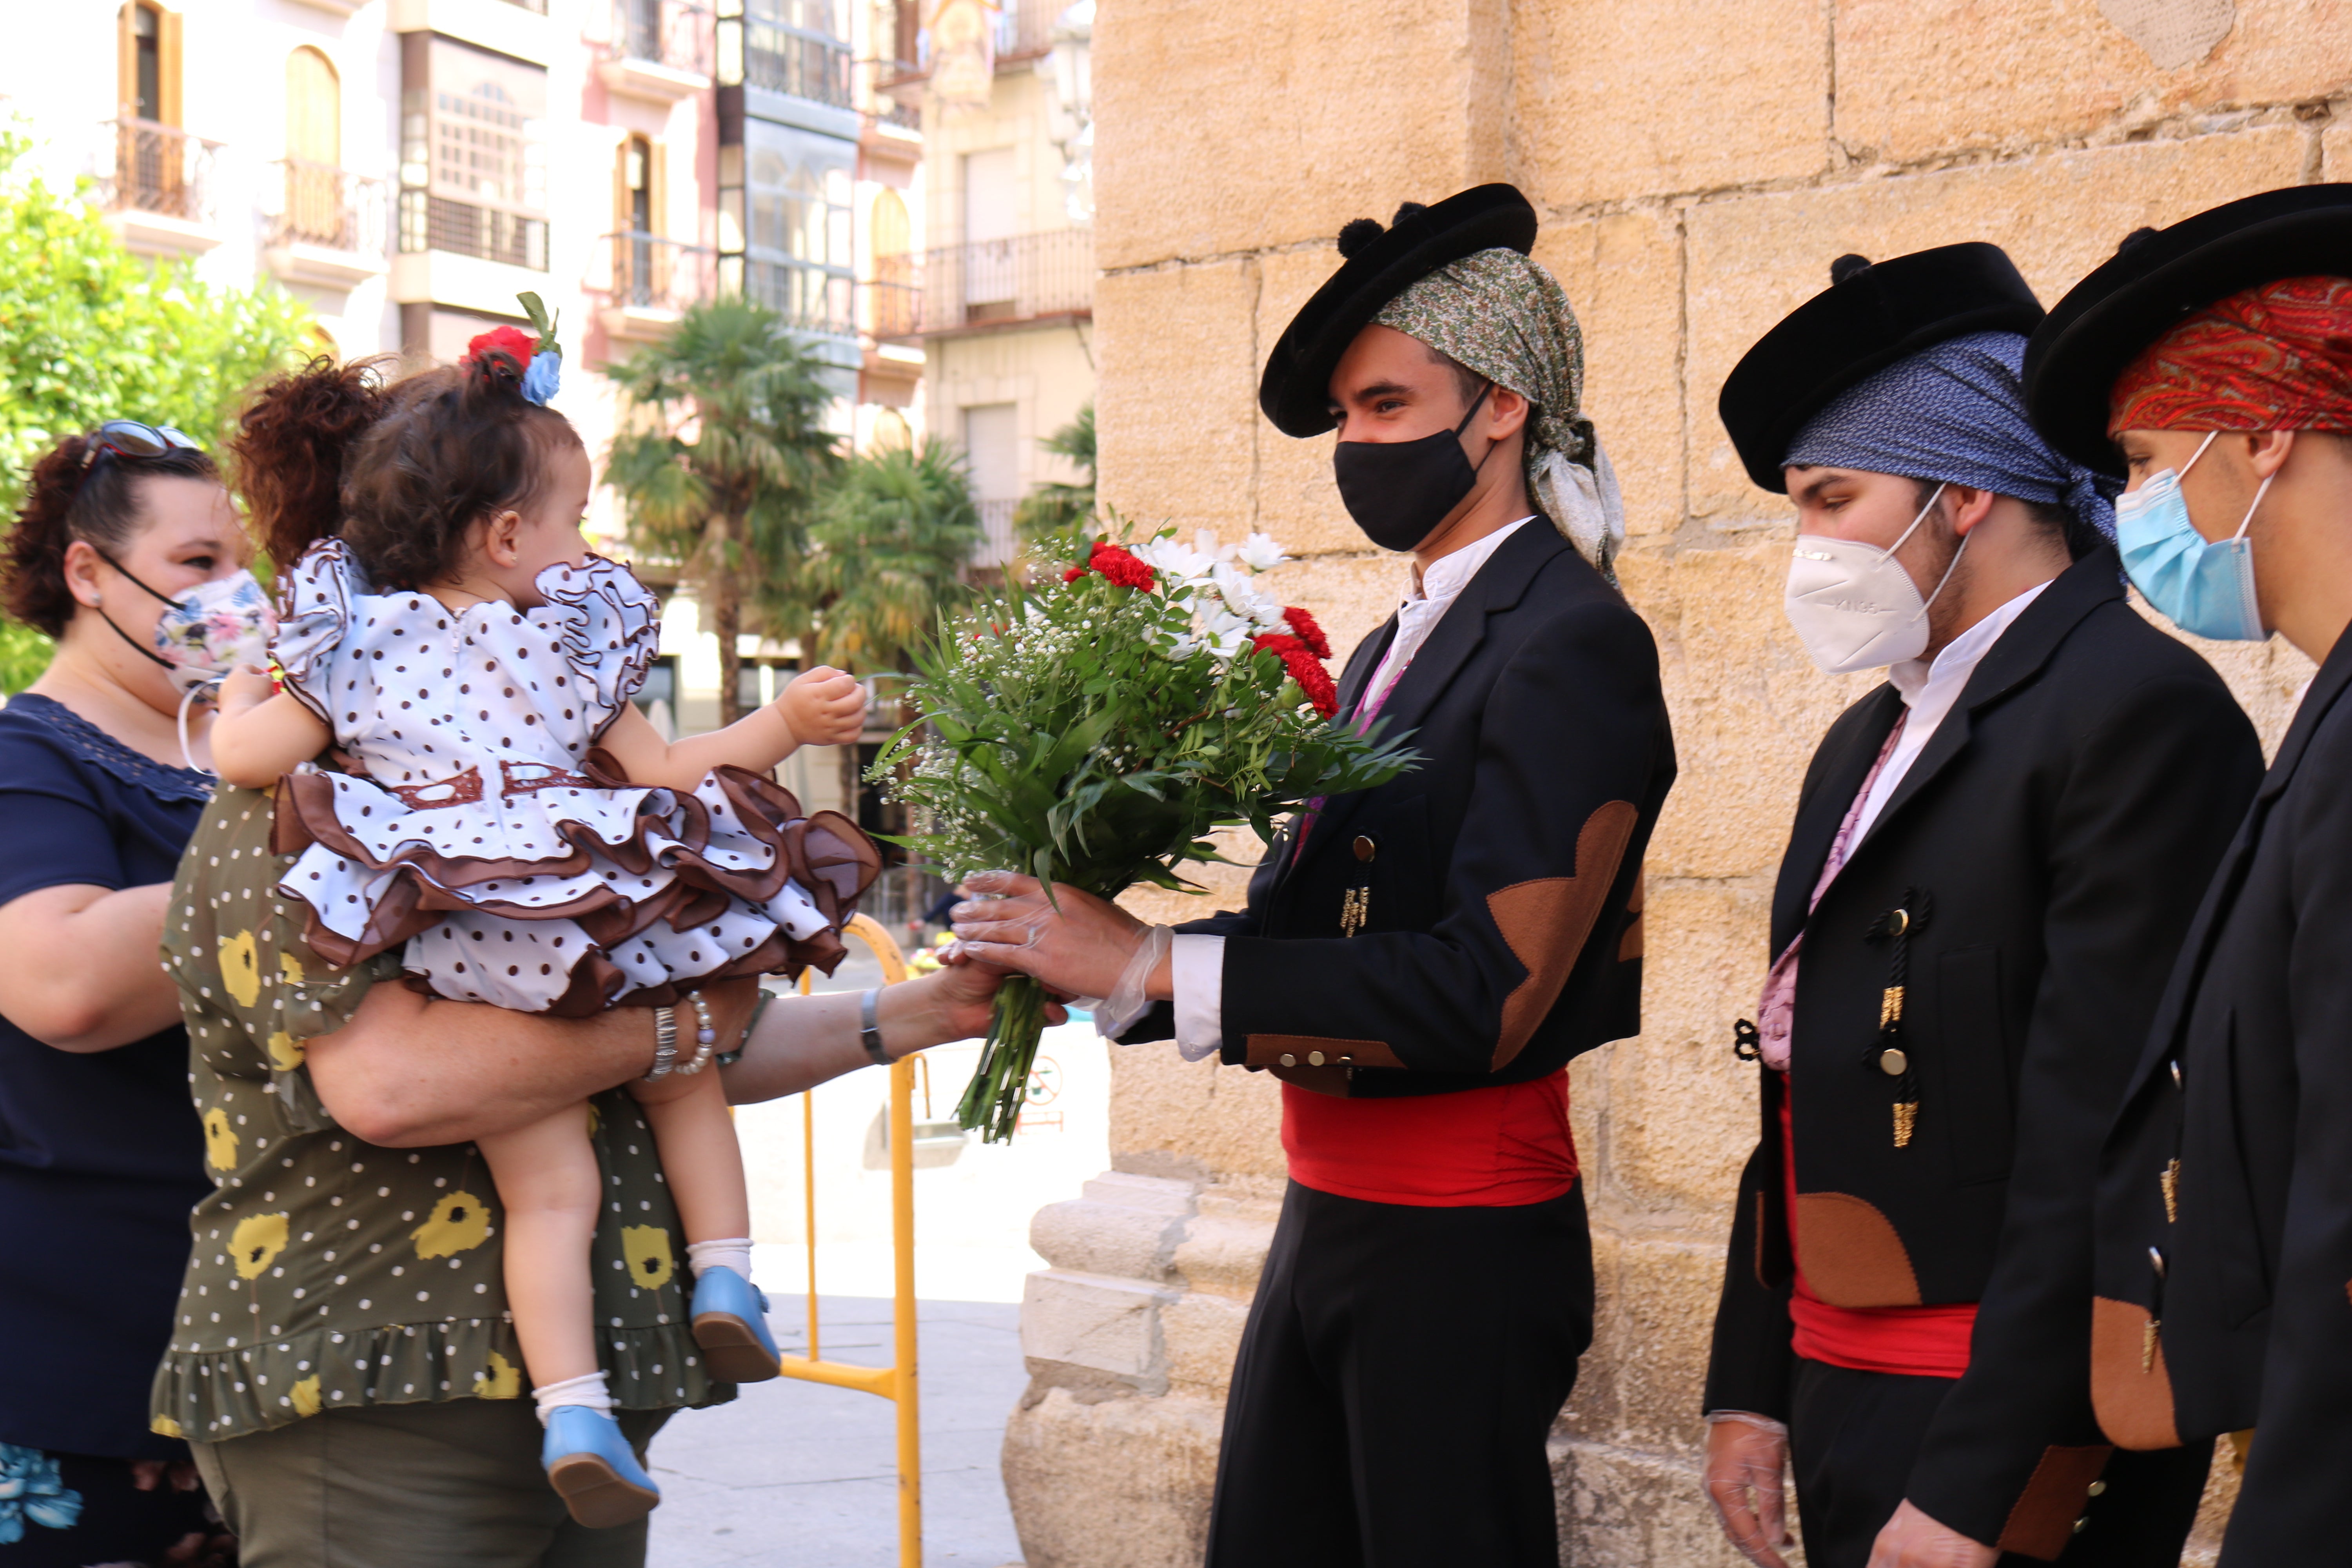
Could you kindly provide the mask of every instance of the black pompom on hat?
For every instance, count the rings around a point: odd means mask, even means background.
[[[1290,321],[1270,354],[1260,383],[1260,406],[1269,420],[1286,434],[1304,438],[1333,428],[1328,385],[1338,363],[1356,337],[1391,300],[1436,269],[1481,251],[1499,247],[1529,253],[1538,230],[1537,214],[1522,194],[1507,184],[1496,183],[1472,188],[1433,205],[1405,202],[1385,229],[1375,219],[1359,218],[1344,226],[1337,240],[1344,263]]]

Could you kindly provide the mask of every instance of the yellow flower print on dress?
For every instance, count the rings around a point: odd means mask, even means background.
[[[304,1044],[284,1030],[276,1030],[268,1037],[266,1047],[273,1068],[281,1071],[293,1071],[305,1065]]]
[[[285,984],[300,985],[305,978],[304,968],[299,959],[292,953],[281,952],[279,959],[281,978]]]
[[[289,1214],[249,1215],[236,1226],[231,1237],[230,1250],[237,1274],[244,1279],[253,1280],[268,1268],[287,1245],[289,1235]]]
[[[411,1232],[419,1258],[430,1259],[446,1257],[478,1247],[488,1236],[488,1213],[484,1201],[462,1190],[441,1196],[426,1220]]]
[[[669,1283],[674,1272],[674,1258],[670,1237],[666,1228],[656,1226],[628,1226],[622,1232],[624,1252],[632,1282],[644,1288],[657,1289]]]
[[[298,1415],[305,1418],[317,1415],[321,1408],[320,1384],[320,1376],[314,1373],[295,1383],[290,1389],[290,1403]]]
[[[172,1417],[160,1415],[152,1418],[150,1431],[168,1438],[180,1439],[184,1438],[184,1432],[181,1424]]]
[[[477,1378],[473,1386],[474,1397],[487,1399],[512,1399],[520,1397],[521,1390],[520,1369],[498,1352],[490,1352],[488,1356],[488,1372]]]
[[[239,1138],[232,1128],[226,1109],[215,1107],[205,1110],[202,1119],[208,1162],[217,1170],[230,1170],[236,1166]]]
[[[240,1006],[252,1007],[257,1003],[261,984],[254,932],[247,931],[222,941],[219,946],[220,969],[225,987]]]

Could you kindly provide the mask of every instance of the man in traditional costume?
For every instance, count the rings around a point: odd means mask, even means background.
[[[2194,1517],[2207,1459],[2182,1453],[2108,1457],[2087,1404],[2093,1182],[2098,1150],[2196,900],[2262,770],[2253,731],[2215,672],[2125,603],[2107,485],[2044,442],[2026,417],[2019,369],[2041,307],[2000,248],[1965,243],[1879,262],[1841,258],[1832,284],[1766,334],[1727,380],[1719,409],[1750,478],[1799,506],[1785,608],[1808,652],[1832,674],[1885,668],[1888,679],[1840,715],[1809,765],[1771,907],[1769,973],[1740,1054],[1761,1058],[1761,1138],[1742,1178],[1707,1381],[1708,1488],[1733,1541],[1756,1563],[1780,1564],[1783,1466],[1792,1464],[1810,1568],[1975,1568],[2023,1560],[2171,1568]]]
[[[2141,231],[2065,297],[2032,341],[2028,395],[2040,427],[2076,459],[2128,478],[2117,527],[2125,568],[2158,611],[2198,637],[2261,641],[2275,631],[2319,665],[2187,937],[2106,1150],[2098,1191],[2091,1394],[2102,1427],[2124,1449],[2207,1448],[2217,1434],[2255,1428],[2221,1558],[2228,1568],[2351,1562],[2342,1498],[2352,1466],[2352,184],[2283,189],[2229,204],[2158,232]]]
[[[1376,544],[1414,553],[1411,589],[1396,614],[1354,651],[1340,686],[1343,712],[1413,736],[1423,763],[1387,785],[1322,801],[1279,834],[1252,879],[1246,910],[1154,931],[1066,886],[1050,907],[1028,879],[992,874],[969,885],[1008,899],[960,908],[958,934],[1056,987],[1110,999],[1105,1031],[1279,1076],[1291,1180],[1233,1376],[1206,1559],[1212,1568],[1558,1567],[1556,1509],[1545,1444],[1591,1337],[1593,1277],[1563,1070],[1573,1056],[1639,1030],[1641,859],[1675,769],[1653,638],[1606,574],[1623,530],[1610,469],[1580,406],[1579,330],[1557,281],[1529,258],[1538,219],[1517,190],[1494,184],[1342,231],[1343,265],[1291,322],[1269,357],[1260,406],[1284,433],[1306,438],[1337,427],[1336,479],[1348,510]],[[1138,1022],[1123,991],[1156,1001]]]

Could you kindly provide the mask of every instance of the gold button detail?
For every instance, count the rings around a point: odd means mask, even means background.
[[[2107,1484],[2103,1479],[2091,1483],[2088,1489],[2088,1495],[2095,1498],[2103,1495],[2107,1489]]]
[[[1293,1067],[1297,1065],[1297,1059],[1294,1054],[1285,1053],[1279,1057],[1279,1064],[1286,1067]]]
[[[1879,1053],[1878,1065],[1883,1073],[1890,1077],[1900,1077],[1906,1069],[1908,1065],[1906,1054],[1899,1048],[1890,1047]]]
[[[1370,862],[1373,859],[1376,849],[1376,844],[1370,837],[1360,835],[1354,838],[1352,846],[1353,855],[1360,861]]]
[[[2077,1518],[2072,1528],[2072,1533],[2080,1534],[2087,1526],[2087,1517]]]
[[[1325,1065],[1325,1055],[1318,1051],[1308,1053],[1308,1061],[1311,1066],[1319,1067]]]
[[[1343,1054],[1338,1058],[1339,1062],[1342,1064],[1352,1063],[1352,1056]]]

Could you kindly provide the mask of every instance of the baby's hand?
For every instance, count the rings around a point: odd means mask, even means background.
[[[268,671],[257,666],[244,665],[233,671],[223,683],[218,700],[219,711],[225,715],[242,713],[258,706],[275,696],[275,683]]]
[[[863,685],[852,676],[829,667],[815,667],[796,676],[774,701],[799,744],[854,744],[863,732],[866,697]]]

